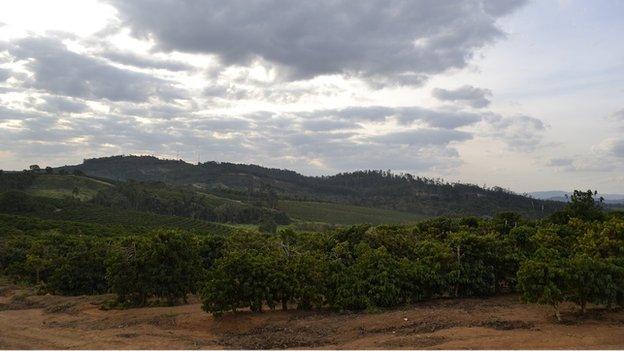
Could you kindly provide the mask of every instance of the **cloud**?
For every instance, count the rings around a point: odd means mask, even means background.
[[[360,128],[358,124],[350,121],[341,120],[337,120],[329,118],[319,118],[321,119],[306,120],[301,123],[302,129],[310,131],[328,131],[350,129],[356,129]]]
[[[610,115],[610,119],[611,119],[618,122],[624,122],[624,108],[618,111],[617,111]]]
[[[492,95],[491,91],[488,89],[483,89],[468,85],[465,85],[452,90],[437,88],[433,90],[432,95],[439,100],[444,101],[460,102],[475,108],[482,108],[487,107],[490,103],[488,97]]]
[[[42,90],[55,94],[88,99],[105,99],[113,101],[146,101],[151,98],[156,97],[165,100],[184,98],[186,94],[171,82],[138,72],[120,69],[110,65],[99,59],[84,55],[71,51],[58,39],[49,37],[29,37],[13,41],[8,52],[17,60],[22,60],[26,62],[26,66],[33,74],[33,78],[22,82],[24,86]]]
[[[360,77],[379,84],[421,84],[428,75],[440,73],[449,69],[465,67],[476,50],[492,42],[503,35],[496,22],[499,17],[509,14],[524,4],[525,0],[425,0],[421,1],[377,0],[366,1],[326,0],[307,2],[297,2],[286,0],[217,0],[213,1],[193,0],[176,1],[164,0],[108,0],[117,10],[123,23],[131,28],[136,37],[153,39],[161,50],[215,54],[225,66],[240,65],[244,66],[262,60],[278,65],[282,75],[289,79],[304,79],[327,74],[340,74]]]
[[[126,51],[107,50],[98,54],[99,56],[121,64],[142,68],[161,69],[175,72],[184,71],[189,71],[194,69],[193,66],[180,61],[160,59],[138,55],[134,53]]]
[[[472,113],[460,111],[434,110],[416,106],[400,107],[372,106],[365,107],[349,107],[341,109],[336,109],[318,110],[307,113],[301,113],[300,115],[307,118],[319,118],[330,119],[335,121],[339,120],[355,122],[385,122],[392,119],[403,125],[409,125],[415,122],[420,122],[430,127],[438,128],[451,129],[467,126],[477,123],[483,118],[480,115]]]
[[[614,156],[618,158],[624,158],[624,138],[620,137],[616,137],[614,138],[609,138],[605,140],[600,144],[598,145],[597,149],[605,152],[610,155]]]
[[[568,167],[573,165],[573,160],[570,158],[553,158],[549,160],[547,164],[550,166],[555,167]]]
[[[547,126],[539,119],[525,115],[508,117],[490,113],[483,116],[489,130],[483,132],[486,134],[503,141],[509,149],[516,151],[527,152],[531,152],[541,146],[545,131]]]
[[[0,82],[3,82],[7,80],[11,77],[11,71],[8,69],[0,68]]]
[[[446,145],[452,142],[465,141],[472,138],[472,134],[463,131],[440,129],[417,129],[415,130],[394,132],[367,138],[369,140],[386,145],[400,145],[421,146],[436,145]]]
[[[583,155],[585,156],[578,156],[574,158],[562,157],[564,158],[551,158],[546,164],[550,167],[554,168],[558,171],[563,172],[607,172],[615,170],[613,164],[601,156],[595,155],[591,157]]]
[[[437,122],[436,116],[446,116],[445,112],[434,111],[414,106],[395,108],[375,106],[311,111],[276,112],[260,111],[235,114],[201,113],[171,104],[121,103],[110,104],[110,114],[89,112],[66,118],[55,111],[81,111],[80,105],[74,106],[66,103],[81,101],[45,95],[44,102],[34,105],[40,112],[19,111],[9,114],[19,121],[19,125],[9,130],[0,128],[6,137],[0,143],[0,147],[32,159],[36,158],[48,160],[66,159],[71,155],[81,158],[87,149],[90,156],[120,153],[150,153],[173,156],[180,152],[193,159],[192,153],[199,152],[203,159],[257,163],[281,167],[291,167],[314,174],[368,168],[419,171],[448,170],[462,163],[455,145],[472,138],[471,133],[449,127],[467,125],[463,122]],[[389,123],[394,127],[389,130],[372,135],[364,132],[361,124],[370,122]],[[411,120],[414,124],[396,124],[401,117]],[[460,121],[466,118],[458,113]]]
[[[88,105],[82,101],[75,99],[57,96],[45,96],[43,98],[44,102],[36,106],[37,110],[53,113],[80,113],[88,111],[89,109]]]

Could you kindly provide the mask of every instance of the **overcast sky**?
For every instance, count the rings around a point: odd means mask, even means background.
[[[124,154],[151,154],[159,157],[237,162],[292,169],[310,176],[362,169],[385,169],[479,184],[504,186],[518,192],[590,188],[605,192],[624,192],[624,1],[616,0],[353,0],[349,1],[233,0],[40,0],[0,1],[0,169],[22,169],[31,164],[59,166],[79,163],[85,158]]]

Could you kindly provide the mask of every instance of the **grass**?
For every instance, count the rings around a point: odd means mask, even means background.
[[[312,202],[280,200],[278,204],[278,208],[284,211],[290,217],[296,220],[307,222],[323,222],[327,223],[348,225],[361,223],[380,224],[390,224],[413,223],[425,218],[419,215],[391,210],[371,208],[366,207],[343,204],[319,202]]]
[[[84,201],[93,198],[98,191],[111,186],[111,184],[98,180],[86,177],[71,175],[64,175],[42,174],[35,178],[34,183],[25,191],[29,194],[35,196],[55,198],[74,197],[73,189],[78,188],[77,198]]]

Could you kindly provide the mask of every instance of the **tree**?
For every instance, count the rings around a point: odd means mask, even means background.
[[[39,165],[35,164],[29,166],[29,169],[34,172],[39,172],[41,169]]]
[[[277,224],[271,217],[266,216],[262,218],[262,219],[258,226],[258,230],[263,233],[271,233],[273,234],[277,232],[278,225]]]
[[[35,209],[35,205],[31,199],[26,193],[19,191],[12,190],[0,194],[0,212],[9,213],[20,213],[33,211]]]
[[[559,255],[553,252],[543,252],[541,257],[525,261],[520,267],[517,274],[519,287],[522,293],[522,298],[525,302],[529,302],[549,305],[553,307],[557,320],[561,321],[559,306],[565,299],[565,295],[567,280],[566,271],[564,261],[560,259],[552,258]]]
[[[577,218],[586,221],[593,221],[597,220],[602,221],[605,217],[602,210],[602,197],[597,202],[594,197],[598,193],[590,190],[584,191],[574,190],[569,202],[562,211],[555,212],[551,217],[551,222],[559,224],[566,224],[570,218]]]
[[[585,314],[587,303],[610,305],[615,302],[617,290],[616,284],[611,273],[609,265],[601,260],[585,254],[578,254],[571,258],[566,265],[567,272],[566,276],[567,280],[566,289],[567,295],[567,299],[574,302],[580,306],[583,314]]]
[[[119,302],[137,305],[144,305],[150,297],[163,298],[170,304],[174,304],[180,299],[186,301],[186,295],[197,291],[199,281],[201,277],[201,261],[199,256],[196,242],[192,237],[173,230],[159,230],[152,233],[147,238],[126,238],[112,248],[107,261],[107,276],[112,292],[117,293]]]
[[[49,166],[48,165],[45,169],[46,174],[53,174],[53,168]]]
[[[285,284],[286,261],[278,236],[268,236],[264,234],[251,232],[238,232],[231,235],[226,239],[223,256],[215,260],[213,267],[207,274],[206,282],[202,294],[202,308],[206,311],[218,316],[227,311],[234,311],[238,308],[247,307],[256,312],[261,311],[264,303],[273,309],[282,296],[287,296],[292,289]]]
[[[601,220],[604,218],[601,207],[602,199],[601,197],[598,202],[594,198],[597,192],[589,190],[584,192],[579,190],[574,190],[571,200],[566,209],[572,218],[579,218],[586,221]]]

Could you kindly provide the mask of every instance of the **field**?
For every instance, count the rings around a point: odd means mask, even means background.
[[[295,201],[281,200],[278,204],[279,209],[283,210],[289,217],[299,220],[314,222],[323,222],[347,225],[362,223],[383,224],[413,223],[423,219],[423,217],[415,214],[389,210],[333,203]]]
[[[35,178],[34,183],[25,191],[33,196],[50,197],[54,198],[73,197],[74,195],[73,190],[76,189],[77,193],[75,196],[82,200],[90,200],[100,190],[112,186],[109,183],[91,178],[71,175],[62,175],[42,174]]]
[[[624,347],[624,311],[611,312],[603,309],[591,309],[586,317],[581,317],[573,305],[564,305],[563,323],[554,322],[551,309],[543,306],[520,304],[515,294],[484,299],[442,299],[404,307],[399,309],[357,313],[309,312],[295,310],[254,313],[244,311],[215,318],[203,312],[195,298],[191,298],[189,304],[171,307],[152,307],[104,311],[100,307],[103,302],[114,297],[109,295],[66,297],[51,295],[32,295],[21,288],[3,283],[0,294],[0,348],[55,349],[90,349],[105,348],[128,349],[157,348],[187,349],[206,348],[325,348],[352,349],[413,348],[455,349],[460,348],[484,348],[488,349],[531,348],[620,349]]]

